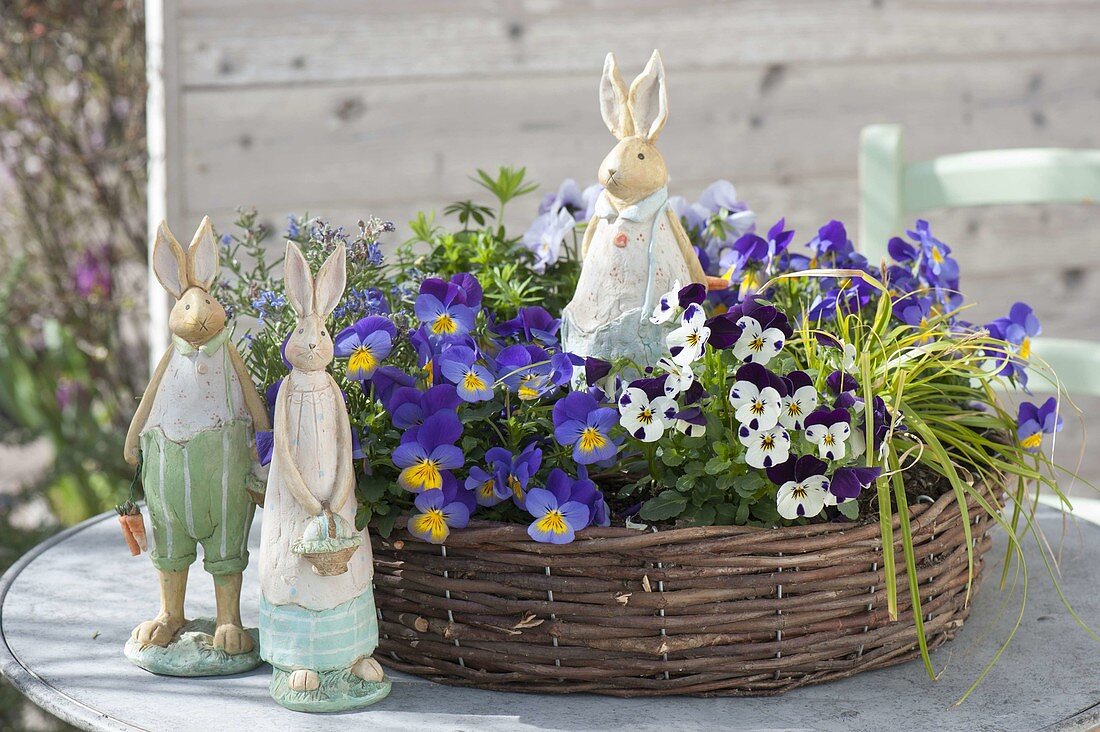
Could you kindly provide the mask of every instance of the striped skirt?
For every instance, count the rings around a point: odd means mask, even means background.
[[[368,587],[361,595],[329,610],[315,611],[296,605],[274,605],[261,595],[259,628],[261,657],[272,665],[286,671],[306,669],[318,672],[349,669],[360,658],[371,655],[378,644],[378,624],[372,587]]]

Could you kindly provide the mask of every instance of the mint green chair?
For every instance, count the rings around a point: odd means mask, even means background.
[[[873,264],[886,257],[889,238],[903,234],[921,212],[934,209],[989,205],[1036,203],[1100,203],[1100,150],[1038,149],[993,150],[946,155],[919,162],[904,162],[901,125],[870,125],[861,131],[859,161],[860,210],[859,247]],[[1100,396],[1100,342],[1055,338],[1038,338],[1032,343],[1032,354],[1049,363],[1068,392]],[[1028,385],[1035,391],[1054,391],[1046,376],[1032,372]]]

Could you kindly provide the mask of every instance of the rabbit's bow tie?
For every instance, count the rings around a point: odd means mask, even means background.
[[[598,199],[595,208],[595,215],[600,218],[604,218],[610,221],[621,220],[636,222],[642,222],[650,220],[664,208],[668,200],[667,188],[662,188],[638,202],[627,206],[621,209],[616,209],[605,189]]]

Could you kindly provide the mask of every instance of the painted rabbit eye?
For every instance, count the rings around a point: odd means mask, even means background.
[[[304,328],[300,328],[298,332],[299,334],[303,334],[304,332]]]
[[[207,299],[205,300],[206,304],[211,304],[211,300],[209,299]]]
[[[190,304],[185,304],[185,310],[189,310],[190,308]]]
[[[325,330],[322,330],[321,333],[322,336],[326,336],[327,334]]]
[[[643,160],[646,158],[645,157],[644,153],[639,152],[637,156],[639,160]]]

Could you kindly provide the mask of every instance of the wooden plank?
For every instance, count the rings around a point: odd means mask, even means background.
[[[989,2],[945,5],[939,2],[868,2],[864,0],[786,0],[782,5],[766,0],[667,2],[663,0],[577,0],[572,2],[500,0],[455,3],[444,0],[405,0],[393,3],[350,0],[183,0],[180,17],[183,57],[183,81],[187,88],[433,77],[516,76],[570,72],[585,74],[599,68],[605,51],[614,49],[628,69],[641,62],[659,45],[670,68],[679,71],[740,65],[776,65],[776,75],[790,62],[920,61],[1095,52],[1100,49],[1100,4],[1051,0],[1047,2]]]
[[[612,140],[598,119],[594,76],[544,77],[533,88],[530,80],[473,80],[458,86],[439,81],[336,85],[298,90],[292,95],[280,89],[214,90],[186,93],[182,104],[187,137],[183,160],[186,208],[195,211],[242,203],[281,210],[357,209],[369,202],[432,201],[441,203],[469,196],[473,188],[466,177],[477,167],[492,168],[502,163],[525,163],[535,179],[552,185],[566,176],[589,181]],[[871,119],[898,121],[908,129],[908,154],[913,159],[968,149],[1048,145],[1100,148],[1099,55],[1075,59],[1054,58],[977,62],[962,66],[948,62],[847,67],[802,65],[791,67],[781,82],[763,92],[756,86],[764,70],[670,72],[672,118],[659,143],[671,169],[673,194],[721,177],[731,178],[742,187],[767,182],[801,185],[813,178],[851,178],[855,173],[858,131]],[[855,187],[830,191],[820,210],[854,206]]]

